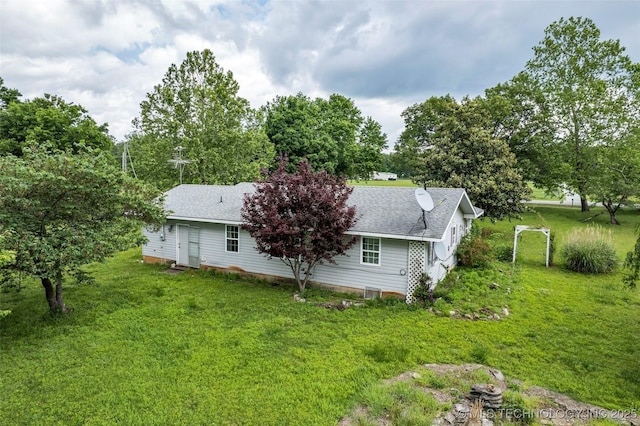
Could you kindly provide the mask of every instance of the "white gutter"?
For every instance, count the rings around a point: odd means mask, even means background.
[[[420,236],[389,234],[367,232],[351,231],[346,231],[345,235],[353,235],[366,237],[381,238],[400,240],[421,241],[436,242],[443,241],[443,239],[432,238]],[[200,218],[196,218],[180,216],[168,216],[166,219],[178,221],[193,222],[230,225],[240,225],[243,223],[236,221]]]

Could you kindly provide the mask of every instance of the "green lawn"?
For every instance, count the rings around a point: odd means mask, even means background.
[[[543,189],[538,188],[530,182],[528,184],[532,191],[531,200],[550,200],[559,201],[564,199],[564,194],[559,189],[556,193],[550,194]]]
[[[421,185],[414,184],[411,180],[407,179],[399,179],[394,181],[384,180],[371,180],[367,181],[363,180],[349,180],[348,183],[349,185],[358,186],[383,186],[406,187],[418,187]]]
[[[464,363],[482,360],[509,376],[565,393],[579,400],[621,410],[640,406],[640,292],[623,290],[619,274],[604,276],[587,276],[565,271],[559,266],[544,268],[544,235],[524,233],[520,245],[522,249],[514,282],[497,290],[504,292],[512,315],[500,321],[471,321],[435,315],[424,310],[409,309],[402,304],[379,304],[340,311],[292,301],[293,288],[200,271],[171,275],[158,266],[140,264],[140,250],[125,252],[106,263],[91,266],[97,284],[66,287],[66,302],[76,310],[70,317],[50,318],[41,289],[32,281],[19,293],[0,293],[0,306],[14,312],[0,321],[0,425],[111,424],[142,425],[192,424],[333,425],[359,401],[371,384],[426,363]],[[522,224],[551,226],[561,247],[563,236],[583,217],[577,209],[538,206],[537,213],[527,213]],[[612,229],[620,259],[635,243],[634,227],[640,220],[638,212],[624,211],[620,216],[622,227],[609,227],[604,216],[594,219]],[[491,238],[509,244],[515,222],[485,223],[481,224],[498,232]],[[310,296],[312,302],[327,296],[317,291]],[[503,263],[498,268],[511,272],[511,264]]]

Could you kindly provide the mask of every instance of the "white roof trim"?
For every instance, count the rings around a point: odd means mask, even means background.
[[[218,224],[241,225],[242,222],[225,220],[212,219],[208,218],[196,218],[180,216],[167,216],[167,220],[185,221],[194,222],[207,223]]]
[[[422,241],[437,242],[442,241],[442,239],[430,238],[418,236],[398,235],[394,234],[372,233],[367,232],[347,231],[345,235],[351,235],[367,237],[382,238],[400,240]],[[242,222],[235,221],[221,220],[202,218],[195,218],[179,216],[168,216],[167,219],[171,220],[189,222],[193,222],[230,225],[241,225]]]
[[[348,231],[344,234],[349,235],[353,235],[366,237],[381,238],[401,240],[421,241],[438,242],[443,240],[441,239],[432,238],[417,236],[391,234],[374,233],[366,232]]]

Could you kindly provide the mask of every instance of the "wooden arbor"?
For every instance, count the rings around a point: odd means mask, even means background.
[[[515,228],[514,240],[513,259],[513,263],[515,263],[517,252],[518,236],[520,232],[525,231],[534,231],[541,232],[545,234],[547,238],[546,253],[546,264],[545,262],[546,267],[549,267],[550,243],[550,228],[540,228],[527,226],[517,225]]]

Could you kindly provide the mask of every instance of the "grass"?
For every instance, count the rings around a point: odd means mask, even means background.
[[[398,179],[394,181],[385,180],[381,181],[373,180],[368,181],[362,180],[349,180],[347,184],[354,186],[382,186],[405,187],[414,187],[416,188],[422,185],[415,184],[409,179]]]
[[[286,424],[333,425],[381,381],[426,363],[463,363],[481,361],[510,376],[564,393],[576,399],[614,409],[629,409],[640,406],[640,293],[623,290],[619,273],[608,275],[586,275],[565,271],[559,258],[553,268],[544,268],[544,234],[523,233],[509,300],[510,316],[500,321],[472,321],[441,316],[400,304],[382,303],[340,311],[292,301],[293,288],[199,270],[171,276],[157,266],[140,264],[140,250],[124,252],[105,264],[91,265],[96,284],[70,285],[65,289],[66,302],[76,310],[69,317],[49,317],[41,288],[30,280],[21,292],[0,293],[2,308],[14,311],[0,323],[0,424],[117,424],[138,425],[169,424]],[[522,224],[551,226],[560,247],[569,231],[580,224],[581,213],[576,209],[540,206],[535,213],[527,213]],[[620,215],[621,227],[607,225],[604,216],[602,226],[611,228],[619,259],[635,244],[634,226],[640,222],[639,212],[623,211]],[[485,223],[481,226],[494,230],[498,241],[512,242],[514,222]],[[480,307],[479,296],[469,294],[466,300]]]
[[[529,187],[532,191],[531,200],[547,200],[560,201],[564,199],[565,197],[561,190],[556,191],[556,193],[549,193],[544,189],[539,188],[535,186],[532,182],[528,182]]]

